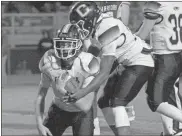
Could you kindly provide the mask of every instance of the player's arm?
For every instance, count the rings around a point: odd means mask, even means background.
[[[116,50],[118,43],[120,46],[122,42],[121,39],[122,41],[120,34],[121,36],[120,30],[118,25],[114,26],[109,29],[108,29],[98,37],[98,40],[101,45],[102,45],[101,49],[102,55],[100,62],[100,71],[99,73],[86,88],[79,90],[74,94],[71,97],[76,99],[77,100],[83,97],[89,93],[92,92],[97,91],[97,90],[104,81],[109,77],[110,71],[114,62],[116,58],[115,56],[116,52]]]
[[[51,49],[49,50],[44,54],[39,63],[39,67],[40,71],[50,77],[52,80],[60,74],[58,73],[62,71],[56,71],[56,73],[52,66],[52,64],[51,64],[53,60],[51,59],[54,59],[53,52],[53,50]]]
[[[94,100],[94,96],[95,98],[94,92],[92,92],[88,94],[74,103],[75,106],[86,113],[89,111],[92,106]],[[88,80],[93,80],[91,78],[93,77],[89,78],[91,79],[85,79]]]
[[[36,118],[37,124],[42,124],[43,122],[44,107],[45,105],[45,98],[47,94],[48,88],[40,87],[39,86],[39,90],[38,95],[36,101]]]
[[[92,92],[96,92],[98,89],[106,79],[108,79],[110,72],[111,69],[115,59],[116,59],[115,56],[111,56],[110,55],[106,56],[103,56],[101,59],[100,70],[99,74],[95,76],[95,77],[87,87],[83,89],[81,89],[77,91],[72,96],[71,94],[71,98],[75,101],[78,100],[83,97]]]
[[[49,56],[49,52],[52,50],[50,50],[46,52],[45,53],[42,57],[39,63],[39,68],[42,73],[50,75],[49,74],[52,68],[51,65],[51,63],[48,56]]]
[[[40,82],[38,94],[36,100],[35,107],[35,111],[37,126],[38,129],[40,134],[45,135],[50,134],[48,135],[52,135],[50,131],[43,125],[43,119],[45,104],[45,98],[47,94],[49,86],[50,86],[50,80],[45,74],[41,74],[41,80]]]
[[[149,34],[153,27],[157,22],[157,21],[160,17],[161,15],[157,13],[158,9],[160,6],[160,4],[158,2],[154,1],[149,1],[151,2],[147,2],[145,5],[144,12],[144,18],[143,23],[139,30],[135,34],[141,38],[143,40],[145,40]]]
[[[123,23],[127,26],[128,26],[130,13],[130,2],[124,1],[119,5],[119,7],[117,13],[117,18],[121,20],[122,20]]]
[[[84,88],[89,85],[91,81],[95,78],[95,75],[97,75],[100,69],[100,65],[99,60],[95,57],[93,55],[92,59],[88,65],[89,73],[89,74],[93,75],[85,79],[84,83],[82,87],[83,88]],[[92,106],[94,100],[95,94],[95,92],[92,92],[86,95],[86,96],[82,98],[77,101],[76,101],[75,105],[80,109],[83,111],[88,112]]]
[[[87,90],[84,92],[90,93],[88,92],[96,91],[97,91],[97,90],[104,81],[109,77],[110,71],[115,60],[116,59],[115,56],[106,55],[108,56],[104,56],[101,58],[100,67],[100,71],[98,75],[96,75],[96,76],[85,90]]]
[[[98,59],[92,55],[90,53],[90,56],[86,58],[88,59],[82,60],[84,61],[88,61],[86,62],[82,62],[85,64],[83,65],[82,66],[86,73],[84,75],[80,74],[79,77],[79,82],[80,80],[79,85],[76,81],[75,83],[74,77],[72,81],[67,82],[65,89],[69,92],[75,93],[73,92],[75,92],[75,88],[83,88],[83,89],[93,80],[95,75],[99,72],[100,67],[99,66],[100,64]],[[74,103],[73,104],[82,111],[87,112],[89,111],[92,106],[95,95],[95,92],[92,92],[88,94]],[[74,86],[76,87],[70,87],[73,86],[68,83],[76,84]]]
[[[90,53],[95,56],[97,57],[99,55],[100,51],[95,45],[96,44],[96,40],[92,39],[93,38],[89,38],[83,41],[83,43],[84,47],[83,45],[84,48],[83,51]]]

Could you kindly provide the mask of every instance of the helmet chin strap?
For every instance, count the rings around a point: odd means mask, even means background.
[[[93,29],[92,29],[91,33],[88,35],[92,36],[92,39],[94,37],[97,26],[96,27],[97,21],[97,19],[99,18],[95,17],[93,22],[93,26],[91,26],[95,28]]]
[[[61,66],[63,69],[70,70],[72,67],[75,60],[79,55],[82,51],[81,51],[82,49],[80,49],[80,51],[74,56],[68,59],[61,59]],[[70,61],[71,60],[72,62],[70,65],[68,61]],[[71,60],[72,58],[73,60]],[[82,48],[82,47],[81,47]],[[69,60],[70,59],[70,60]],[[67,62],[68,62],[68,63]]]

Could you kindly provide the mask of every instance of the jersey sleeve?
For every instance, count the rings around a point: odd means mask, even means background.
[[[155,20],[161,17],[161,16],[158,11],[159,11],[160,5],[158,2],[154,1],[149,1],[151,2],[146,2],[144,6],[143,13],[145,18],[151,20]]]
[[[113,43],[110,44],[103,47],[101,52],[103,56],[116,56],[116,51],[117,45]]]
[[[49,76],[43,73],[41,73],[41,75],[40,86],[45,88],[49,88],[49,87],[51,83],[51,79],[48,77]]]
[[[101,51],[102,55],[108,55],[115,56],[116,52],[117,45],[115,41],[119,38],[117,37],[120,37],[121,34],[119,26],[117,24],[109,28],[101,34],[99,35],[98,40],[100,42],[102,49],[101,47]]]
[[[123,33],[112,42],[106,46],[105,45],[102,49],[102,55],[105,56],[113,56],[117,57],[116,54],[117,56],[116,52],[117,48],[121,47],[121,45],[122,47],[125,42],[126,38],[126,37],[124,33]]]

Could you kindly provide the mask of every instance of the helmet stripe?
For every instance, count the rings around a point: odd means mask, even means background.
[[[62,32],[63,33],[68,33],[69,30],[72,25],[73,24],[67,24],[63,27]]]

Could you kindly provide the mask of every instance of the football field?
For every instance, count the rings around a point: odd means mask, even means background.
[[[35,106],[35,100],[37,95],[39,79],[40,79],[39,75],[31,76],[26,75],[28,76],[14,76],[8,77],[8,85],[2,89],[2,135],[30,135],[38,135],[38,132],[36,128],[35,115],[34,116]],[[146,97],[144,92],[143,88],[138,96],[130,105],[134,105],[136,116],[135,120],[131,123],[132,129],[132,133],[135,135],[159,135],[162,130],[162,124],[161,124],[159,115],[151,112],[146,103]],[[107,125],[99,109],[98,111],[98,115],[100,120],[101,132],[102,135],[113,135],[113,134]],[[47,111],[53,97],[52,90],[50,89],[47,97],[46,98],[46,106],[45,110]],[[70,128],[68,128],[64,134],[71,134],[72,132]]]

